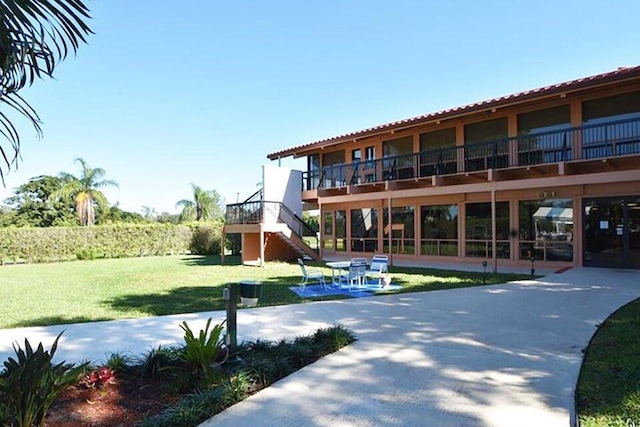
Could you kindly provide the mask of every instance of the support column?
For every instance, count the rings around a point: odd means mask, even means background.
[[[221,233],[221,244],[220,242],[221,250],[221,265],[224,265],[225,257],[225,242],[226,236],[225,229],[223,226]]]
[[[493,272],[497,274],[497,241],[496,218],[496,207],[495,184],[491,182],[491,213],[492,219],[491,217],[492,225],[492,250]]]
[[[389,230],[388,237],[389,251],[388,255],[389,255],[390,264],[393,265],[393,238],[392,233],[393,235],[392,218],[392,201],[391,194],[389,191],[388,196],[388,220],[387,218]]]
[[[261,222],[260,227],[259,233],[260,249],[260,267],[264,267],[264,261],[265,251],[264,244],[265,246],[264,234],[263,225]]]

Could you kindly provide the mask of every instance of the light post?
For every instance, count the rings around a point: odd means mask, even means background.
[[[258,281],[251,281],[247,280],[236,283],[232,283],[223,290],[223,298],[225,302],[226,310],[226,320],[227,330],[225,342],[228,347],[229,360],[226,362],[232,365],[243,362],[237,355],[237,306],[240,298],[240,303],[247,306],[252,307],[256,305],[261,295],[262,287],[262,283]]]
[[[489,263],[485,260],[482,261],[483,271],[483,285],[487,284],[486,283],[486,268],[488,264]]]
[[[535,274],[535,256],[532,255],[530,258],[531,266],[531,276],[533,277]]]

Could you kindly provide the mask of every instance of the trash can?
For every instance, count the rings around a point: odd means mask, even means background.
[[[261,295],[262,291],[262,282],[258,281],[244,280],[240,282],[240,295],[242,304],[251,307],[256,306]]]

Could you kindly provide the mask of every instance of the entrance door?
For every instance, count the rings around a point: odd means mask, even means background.
[[[640,268],[640,197],[628,197],[623,198],[601,198],[584,200],[584,265],[596,267],[627,268]]]

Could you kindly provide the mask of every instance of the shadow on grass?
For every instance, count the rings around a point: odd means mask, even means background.
[[[32,319],[28,319],[24,321],[9,325],[9,328],[29,327],[42,326],[62,325],[66,324],[83,323],[113,320],[106,318],[92,318],[84,316],[67,317],[65,316],[46,316]]]
[[[184,256],[181,261],[184,265],[189,266],[205,266],[222,265],[221,261],[221,257],[219,255],[209,256],[203,256],[194,255],[190,256]],[[225,256],[225,260],[224,265],[240,265],[242,264],[240,256]]]
[[[169,292],[150,294],[123,295],[104,302],[120,312],[128,312],[133,311],[146,313],[150,315],[161,315],[176,314],[220,310],[224,309],[224,302],[222,298],[224,285],[218,286],[200,286],[182,287],[174,289]]]
[[[104,302],[116,310],[122,312],[142,312],[152,316],[224,310],[223,290],[227,284],[213,285],[180,287],[167,292],[139,295],[123,295]],[[392,268],[390,273],[392,277],[392,282],[403,287],[397,290],[380,290],[376,295],[427,291],[477,286],[483,285],[482,273],[476,273],[408,268]],[[270,277],[265,279],[260,279],[263,284],[262,294],[258,306],[269,306],[295,304],[326,300],[349,299],[349,295],[330,295],[319,297],[300,297],[288,288],[299,284],[301,276],[297,274]],[[183,260],[191,265],[214,265],[219,261],[219,257],[188,257]],[[508,280],[522,279],[523,275],[498,275],[486,274],[486,284],[504,283]],[[408,276],[423,275],[425,280],[412,280]]]
[[[214,286],[193,286],[176,288],[168,292],[140,295],[123,295],[104,302],[120,312],[143,312],[152,316],[211,311],[226,310],[223,298],[223,289],[227,286],[224,284]],[[344,295],[329,296],[318,298],[301,298],[288,288],[299,283],[299,276],[288,276],[274,277],[262,281],[263,285],[262,295],[259,301],[259,306],[268,306],[294,304],[322,300],[345,299]]]

